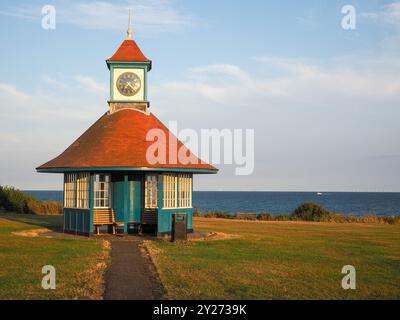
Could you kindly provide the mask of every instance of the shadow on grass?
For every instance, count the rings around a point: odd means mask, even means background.
[[[45,215],[23,214],[19,214],[17,213],[0,211],[0,218],[5,219],[12,221],[24,223],[37,227],[46,228],[52,231],[57,232],[63,232],[63,215]]]
[[[45,215],[23,214],[0,211],[0,219],[27,224],[26,226],[17,227],[21,231],[45,228],[49,230],[49,232],[42,234],[57,238],[77,238],[88,239],[88,237],[83,235],[69,234],[63,232],[63,215]],[[135,233],[131,234],[126,234],[122,236],[112,234],[108,232],[106,226],[99,230],[101,231],[101,235],[93,235],[91,239],[116,240],[155,240],[154,232],[144,232],[140,235]]]

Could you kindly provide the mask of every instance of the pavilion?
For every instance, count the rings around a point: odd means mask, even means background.
[[[173,214],[181,214],[185,216],[187,232],[193,231],[193,174],[202,174],[217,173],[218,169],[200,160],[177,139],[160,120],[149,111],[147,78],[153,64],[142,52],[132,37],[132,30],[129,21],[128,36],[113,56],[106,61],[110,74],[110,97],[108,111],[89,128],[61,154],[48,162],[35,169],[39,172],[64,174],[64,231],[69,233],[89,235],[103,231],[123,233],[152,230],[159,236],[170,235],[173,227]],[[149,132],[163,133],[165,138],[166,161],[156,161],[157,155],[149,158],[149,148],[154,148],[154,141],[149,140]],[[180,150],[184,150],[185,162],[170,156],[171,145]]]

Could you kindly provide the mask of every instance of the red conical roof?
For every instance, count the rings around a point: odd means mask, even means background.
[[[44,164],[37,168],[38,171],[54,171],[63,172],[63,169],[72,168],[136,168],[142,170],[147,168],[178,169],[183,169],[189,171],[195,169],[192,171],[218,172],[217,168],[200,160],[178,140],[173,135],[171,136],[167,127],[157,118],[153,114],[149,114],[136,110],[126,109],[111,114],[107,112],[98,120],[70,146],[62,153],[52,160]],[[166,140],[166,163],[159,163],[153,164],[148,161],[146,154],[149,147],[154,144],[154,141],[147,141],[146,137],[148,132],[153,129],[161,130],[165,134]],[[173,136],[178,150],[185,151],[186,159],[190,159],[189,163],[181,163],[178,156],[177,161],[170,159],[169,148],[170,141]]]
[[[132,39],[126,39],[112,57],[106,61],[112,61],[133,62],[151,62],[142,52],[135,41]]]

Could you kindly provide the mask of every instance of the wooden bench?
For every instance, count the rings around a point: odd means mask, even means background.
[[[116,233],[115,228],[116,224],[115,219],[115,214],[113,209],[101,209],[103,210],[96,209],[98,210],[94,210],[94,218],[93,223],[95,227],[96,233],[98,236],[99,232],[99,226],[106,225],[111,225],[112,227],[112,233],[114,234]]]

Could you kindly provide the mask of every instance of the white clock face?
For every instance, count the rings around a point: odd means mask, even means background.
[[[131,72],[123,72],[118,78],[116,82],[116,85],[118,90],[122,95],[130,97],[136,95],[134,94],[138,93],[142,86],[140,78],[135,73]]]

